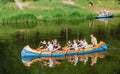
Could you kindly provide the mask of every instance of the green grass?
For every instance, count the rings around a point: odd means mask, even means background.
[[[88,5],[89,0],[85,1],[86,0],[75,0],[74,2],[76,5],[65,4],[60,1],[62,0],[54,0],[51,2],[48,0],[41,0],[37,1],[34,1],[36,2],[30,1],[28,1],[29,5],[29,6],[24,7],[24,11],[20,10],[13,2],[11,2],[4,4],[0,3],[0,13],[1,11],[0,17],[1,15],[0,20],[0,22],[5,21],[18,21],[22,22],[20,21],[25,21],[25,19],[31,20],[30,21],[38,19],[36,20],[78,20],[78,19],[82,20],[86,19],[90,19],[94,17],[96,13],[100,12],[101,10],[106,9],[110,10],[110,12],[116,14],[114,15],[118,16],[120,12],[120,6],[117,2],[112,0],[113,1],[106,0],[102,1],[98,1],[90,0],[91,1],[95,4],[93,5],[95,6],[91,7]],[[32,15],[32,19],[31,17]]]

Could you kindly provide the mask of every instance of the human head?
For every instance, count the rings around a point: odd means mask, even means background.
[[[73,40],[73,43],[76,43],[76,40]]]
[[[71,43],[70,39],[69,41],[68,39],[68,43]]]
[[[45,39],[43,42],[44,43],[46,43]]]
[[[86,39],[83,39],[84,42],[86,42]]]
[[[57,43],[57,39],[54,39],[54,42]]]
[[[48,40],[48,45],[51,44],[50,40],[49,42]]]
[[[93,35],[92,33],[90,36],[91,38],[95,36]]]

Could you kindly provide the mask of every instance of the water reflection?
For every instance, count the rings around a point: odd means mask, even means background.
[[[113,18],[97,18],[99,19],[91,20],[90,19],[89,26],[90,28],[94,28],[94,27],[96,24],[96,22],[100,23],[104,23],[105,27],[107,26],[108,22],[111,22],[109,21],[113,20]]]
[[[112,28],[110,31],[110,36],[114,38],[115,39],[120,40],[120,21],[118,25],[116,28]]]
[[[94,28],[94,20],[90,20],[89,25],[89,27]]]
[[[95,19],[99,22],[103,22],[106,27],[108,23],[108,22],[114,19],[112,18],[98,18],[100,19]]]
[[[50,74],[48,73],[54,74],[58,74],[59,71],[61,73],[59,74],[64,74],[65,71],[68,74],[78,74],[81,72],[82,74],[86,74],[89,72],[93,72],[90,74],[98,73],[102,71],[104,74],[116,72],[116,74],[119,74],[119,67],[120,63],[119,59],[120,53],[119,55],[120,43],[120,18],[115,18],[112,20],[108,21],[108,23],[105,28],[104,23],[104,22],[98,20],[94,20],[88,21],[90,20],[80,21],[78,22],[74,21],[73,23],[69,22],[63,23],[65,22],[42,22],[35,24],[28,24],[30,25],[24,24],[0,24],[0,55],[1,53],[0,57],[1,63],[2,63],[0,67],[0,74],[17,74],[15,73],[22,74]],[[90,57],[90,55],[77,55],[69,57],[59,58],[43,58],[35,57],[31,58],[31,57],[22,58],[24,65],[29,66],[31,67],[29,68],[27,68],[22,65],[21,60],[21,56],[20,54],[22,47],[28,44],[32,47],[38,47],[40,41],[47,40],[45,39],[50,40],[55,38],[59,40],[57,41],[60,41],[61,45],[65,45],[65,42],[67,38],[71,40],[76,39],[77,35],[79,40],[79,38],[86,38],[90,43],[90,39],[87,37],[92,33],[97,37],[98,41],[101,40],[105,41],[108,46],[110,50],[107,52],[109,52],[104,60],[98,60],[100,56],[103,59],[104,55],[99,56],[98,53],[95,55],[93,56],[92,53]],[[55,68],[49,71],[48,72],[48,68],[43,67],[39,67],[42,65],[45,66],[56,67],[60,66],[61,67],[57,69]],[[95,65],[95,67],[89,67],[89,65]],[[89,22],[92,27],[92,28],[88,26],[89,24]],[[77,67],[73,67],[74,65],[76,66],[80,66],[79,68]],[[73,65],[72,67],[68,64],[72,64]],[[68,29],[68,33],[65,31],[67,31],[66,28]],[[93,57],[95,58],[91,59],[91,57]],[[94,63],[99,63],[100,64],[96,64]],[[69,35],[68,36],[68,37],[65,36]],[[83,64],[83,66],[80,65]],[[113,50],[116,49],[118,50]],[[61,69],[64,68],[66,69]],[[51,62],[51,66],[50,64]]]
[[[105,56],[106,55],[102,52],[100,53],[89,54],[81,55],[67,56],[66,57],[58,58],[49,57],[45,58],[35,57],[24,57],[22,58],[22,62],[23,62],[25,66],[31,66],[31,64],[34,64],[36,62],[41,62],[42,65],[50,67],[60,66],[61,62],[66,59],[68,59],[66,60],[75,66],[80,62],[82,62],[85,66],[86,64],[89,60],[90,58],[91,60],[91,64],[90,65],[92,66],[97,63],[97,59],[100,58],[104,58]]]

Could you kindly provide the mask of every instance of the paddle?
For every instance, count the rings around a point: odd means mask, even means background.
[[[41,42],[40,40],[38,47],[39,48],[41,44]]]

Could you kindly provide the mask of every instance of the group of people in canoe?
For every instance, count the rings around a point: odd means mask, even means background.
[[[50,51],[54,51],[62,49],[61,48],[61,46],[57,40],[58,39],[53,39],[55,40],[49,41],[48,42],[44,40],[45,41],[41,41],[41,45],[40,48]]]
[[[105,9],[99,13],[99,16],[107,16],[109,13],[109,11]]]
[[[91,39],[91,44],[89,45],[87,41],[86,40],[86,39],[75,40],[71,41],[69,40],[67,43],[67,47],[69,50],[73,50],[84,49],[90,47],[96,46],[97,45],[97,41],[96,37],[92,34],[90,35]],[[44,49],[48,51],[52,51],[51,52],[58,50],[61,50],[62,48],[60,44],[57,40],[58,39],[55,39],[51,41],[44,41],[46,40],[42,41],[41,40],[41,44],[39,48]]]

